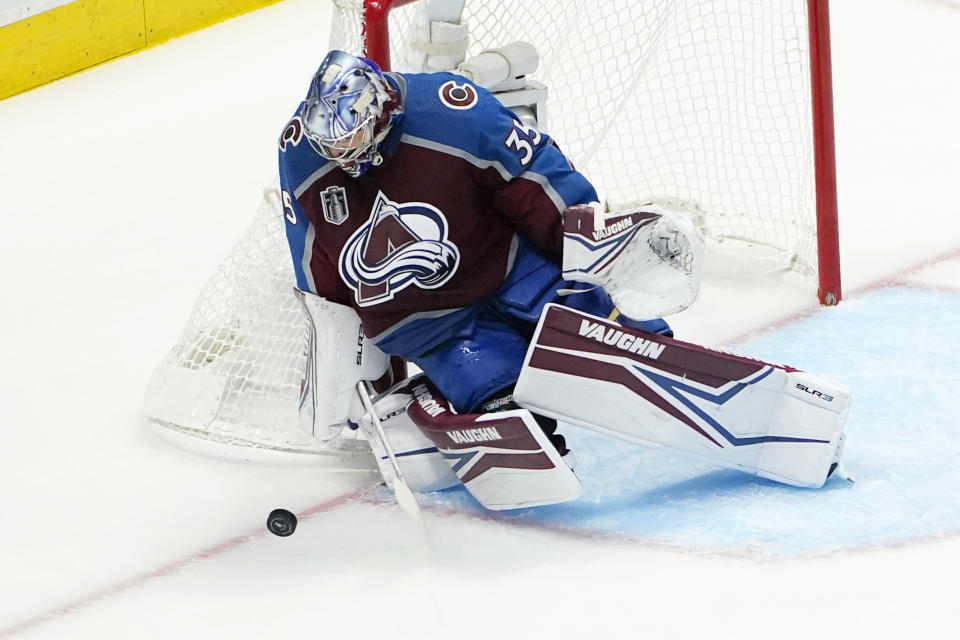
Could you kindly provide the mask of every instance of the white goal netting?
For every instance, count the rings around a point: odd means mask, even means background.
[[[292,292],[295,278],[284,232],[283,212],[278,199],[278,186],[266,190],[253,222],[203,288],[179,340],[154,373],[145,396],[147,415],[158,424],[223,443],[292,451],[324,451],[328,446],[313,440],[297,428],[300,386],[306,359],[307,327],[301,307]]]

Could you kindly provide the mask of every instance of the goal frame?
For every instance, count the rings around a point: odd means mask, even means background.
[[[810,58],[810,80],[812,103],[812,126],[818,274],[818,298],[821,305],[830,306],[838,304],[842,297],[839,248],[838,211],[831,48],[830,39],[829,0],[807,0],[808,31]],[[389,15],[390,11],[419,0],[363,0],[363,31],[362,38],[365,56],[373,60],[384,70],[391,69]]]

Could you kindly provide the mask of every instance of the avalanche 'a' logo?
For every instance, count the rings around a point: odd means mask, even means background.
[[[342,278],[354,292],[358,306],[371,306],[393,299],[396,293],[412,285],[425,289],[439,288],[454,275],[459,263],[459,250],[448,238],[448,224],[442,212],[427,203],[411,202],[400,204],[390,201],[382,192],[378,192],[370,217],[349,239],[340,254],[339,269]]]

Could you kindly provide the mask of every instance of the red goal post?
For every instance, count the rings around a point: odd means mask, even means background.
[[[838,208],[834,127],[832,64],[830,41],[829,0],[807,0],[809,30],[811,87],[813,111],[812,120],[814,152],[819,274],[818,296],[821,303],[827,305],[835,305],[841,300],[841,285],[839,255]]]
[[[387,70],[421,71],[423,42],[430,42],[430,15],[457,13],[470,29],[468,56],[518,40],[533,43],[541,53],[541,66],[533,77],[546,83],[551,95],[546,129],[614,206],[654,196],[695,200],[709,215],[704,229],[723,254],[735,247],[761,248],[760,271],[787,267],[816,280],[821,304],[836,305],[841,297],[828,0],[565,0],[336,0],[330,47],[368,56]],[[611,104],[623,114],[619,122],[609,113],[591,113]]]

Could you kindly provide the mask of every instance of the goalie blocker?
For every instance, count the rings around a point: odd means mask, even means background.
[[[842,429],[850,404],[850,391],[836,382],[786,367],[725,353],[624,327],[614,322],[551,304],[542,315],[514,393],[515,402],[530,410],[612,436],[682,453],[794,486],[819,488],[838,466],[844,438]]]

